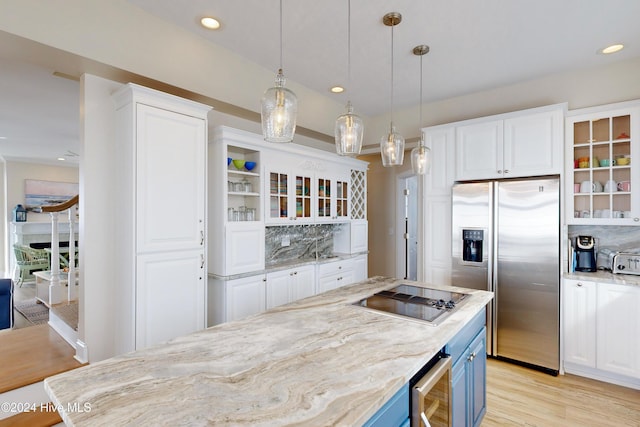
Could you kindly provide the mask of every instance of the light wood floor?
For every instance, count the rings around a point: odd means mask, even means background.
[[[487,412],[481,427],[505,426],[550,427],[592,426],[605,427],[640,426],[640,391],[572,375],[554,377],[544,373],[493,359],[489,359],[487,370]]]
[[[0,331],[0,383],[0,393],[38,382],[49,376],[82,366],[79,362],[74,359],[75,351],[69,344],[46,324],[19,329]]]

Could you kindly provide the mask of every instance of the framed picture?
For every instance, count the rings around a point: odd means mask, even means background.
[[[79,193],[79,183],[72,183],[49,181],[35,180],[25,179],[25,208],[29,211],[39,210],[42,206],[49,206],[59,204],[69,200]]]

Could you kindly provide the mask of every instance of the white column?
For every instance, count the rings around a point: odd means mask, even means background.
[[[75,300],[77,297],[75,263],[75,205],[68,209],[69,231],[69,247],[68,245],[69,253],[68,258],[69,262],[68,279],[68,291],[67,300],[70,301]]]
[[[59,275],[60,271],[59,267],[60,263],[59,246],[58,223],[58,212],[50,212],[52,223],[51,246],[51,266],[52,282],[59,283]]]

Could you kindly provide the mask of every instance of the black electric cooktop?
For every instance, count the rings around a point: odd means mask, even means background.
[[[468,294],[447,291],[439,289],[427,288],[403,284],[388,290],[382,291],[358,301],[355,305],[392,314],[404,316],[425,321],[434,326],[438,325],[464,301]]]

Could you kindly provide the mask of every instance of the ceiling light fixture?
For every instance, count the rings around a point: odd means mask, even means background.
[[[209,29],[214,30],[219,29],[221,25],[220,23],[221,22],[216,19],[212,17],[203,17],[200,22],[203,27]]]
[[[429,172],[431,162],[430,149],[425,146],[425,136],[421,129],[422,125],[423,89],[423,56],[428,53],[430,49],[427,45],[418,45],[413,50],[414,55],[420,56],[420,105],[419,128],[421,136],[420,137],[419,145],[411,151],[411,163],[413,172],[417,175],[423,175]]]
[[[362,119],[353,113],[353,108],[350,100],[348,100],[346,106],[347,113],[338,117],[335,123],[335,141],[337,154],[345,156],[355,156],[360,154],[362,144],[364,127]],[[351,1],[348,1],[348,20],[347,31],[348,35],[347,46],[348,59],[347,63],[348,85],[351,84],[351,14]]]
[[[600,50],[599,52],[603,54],[609,54],[617,52],[623,49],[625,45],[621,44],[615,44],[606,47]]]
[[[266,90],[261,101],[261,116],[263,135],[264,139],[268,142],[291,142],[295,133],[297,110],[297,98],[295,94],[284,86],[286,80],[282,71],[282,0],[280,0],[280,66],[275,81],[275,86]]]
[[[330,88],[330,91],[333,93],[343,93],[345,91],[344,87],[340,86],[334,86]]]
[[[385,15],[382,20],[385,26],[391,26],[391,91],[390,132],[382,137],[380,146],[381,150],[382,163],[384,167],[399,165],[403,165],[404,149],[405,142],[403,137],[396,132],[393,122],[393,54],[394,50],[393,41],[393,28],[401,22],[402,18],[401,14],[396,12],[392,12]]]

